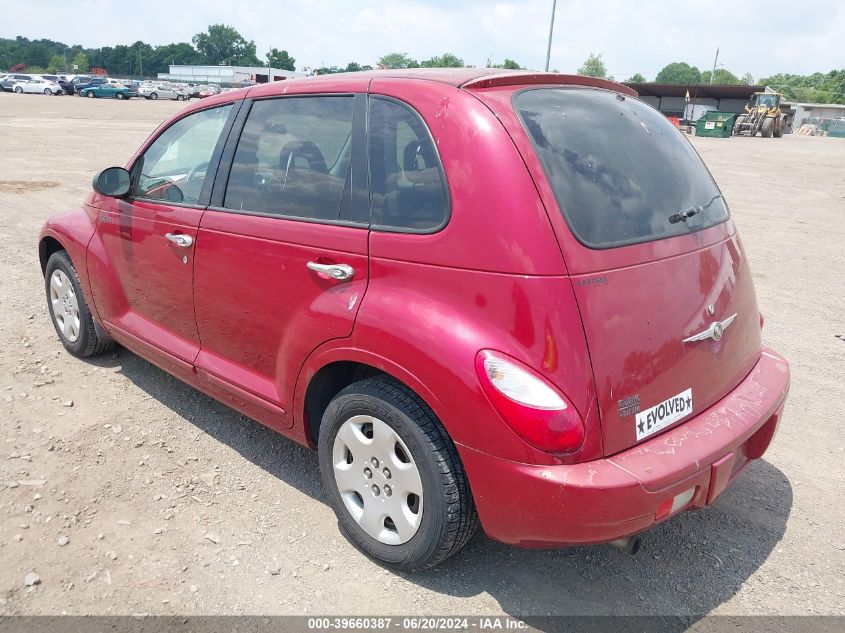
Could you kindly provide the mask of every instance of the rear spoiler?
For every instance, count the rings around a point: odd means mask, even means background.
[[[459,87],[469,90],[491,88],[515,85],[572,85],[594,87],[614,91],[638,98],[638,93],[629,87],[613,81],[591,77],[556,73],[524,72],[493,74],[470,80]]]

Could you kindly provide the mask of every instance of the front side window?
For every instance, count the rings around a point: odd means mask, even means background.
[[[346,219],[346,211],[350,205],[353,110],[354,96],[310,96],[261,100],[253,103],[237,145],[226,190],[223,206],[231,210],[323,221],[336,221]]]
[[[192,114],[177,121],[162,133],[146,150],[133,169],[133,180],[132,197],[143,198],[179,203],[197,204],[211,159],[231,110],[231,103]]]
[[[418,114],[405,105],[393,100],[373,97],[370,101],[369,143],[372,221],[377,227],[422,231],[436,230],[444,224],[449,213],[448,190],[435,145],[427,128]]]
[[[539,88],[517,93],[513,102],[533,145],[558,204],[571,230],[578,240],[591,248],[605,248],[683,235],[715,225],[728,219],[728,209],[712,177],[691,145],[661,113],[638,99],[603,90],[576,88]]]

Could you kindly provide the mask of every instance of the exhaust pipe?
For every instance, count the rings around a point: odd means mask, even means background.
[[[642,538],[638,535],[634,535],[630,537],[610,541],[610,544],[619,549],[631,555],[635,555],[640,551],[642,544]]]

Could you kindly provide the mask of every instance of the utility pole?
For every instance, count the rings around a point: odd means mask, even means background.
[[[143,79],[143,70],[141,54],[141,50],[139,48],[138,52],[138,56],[139,74],[141,79]]]
[[[716,54],[714,60],[713,69],[711,73],[709,84],[711,84],[712,86],[719,55],[719,50],[717,47]]]
[[[545,71],[548,72],[549,68],[550,57],[552,42],[554,25],[554,21],[556,9],[556,0],[553,0],[553,3],[550,23],[549,34],[545,64]]]

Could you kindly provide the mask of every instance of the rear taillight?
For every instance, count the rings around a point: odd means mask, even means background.
[[[476,357],[476,368],[483,390],[495,408],[514,431],[530,444],[543,451],[553,453],[567,453],[578,449],[584,441],[584,425],[578,413],[566,397],[541,376],[518,361],[504,354],[490,350],[481,350]]]

